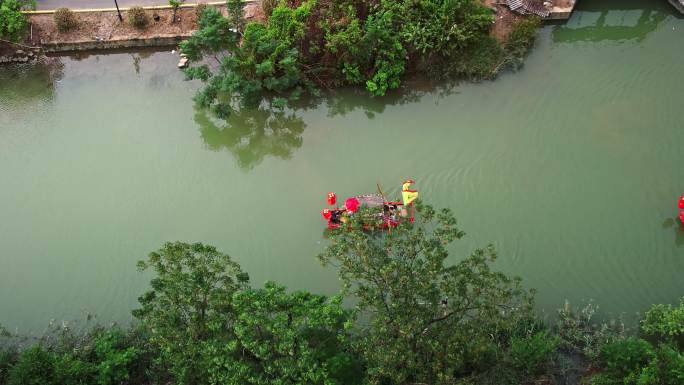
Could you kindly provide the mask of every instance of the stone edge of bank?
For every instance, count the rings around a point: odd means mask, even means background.
[[[159,35],[150,37],[107,40],[91,40],[44,43],[41,47],[44,53],[49,53],[70,52],[92,50],[111,50],[129,48],[164,47],[176,46],[179,42],[190,37],[192,33],[187,34]]]

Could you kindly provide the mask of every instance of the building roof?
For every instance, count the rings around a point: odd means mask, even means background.
[[[544,5],[542,1],[536,0],[506,0],[507,4],[511,10],[516,12],[520,14],[533,14],[545,18],[549,16],[550,12]]]

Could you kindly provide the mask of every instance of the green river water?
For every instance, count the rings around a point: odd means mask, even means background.
[[[269,278],[293,287],[331,294],[339,288],[335,270],[322,268],[315,258],[325,244],[321,214],[328,190],[343,196],[373,191],[379,181],[391,195],[398,195],[399,185],[407,176],[415,179],[425,201],[452,208],[468,236],[454,246],[453,259],[492,241],[501,253],[496,268],[521,276],[528,287],[537,288],[538,309],[549,315],[567,299],[575,303],[592,298],[606,314],[633,314],[656,302],[673,302],[684,293],[684,231],[676,219],[676,199],[684,190],[684,21],[663,1],[583,1],[568,23],[545,26],[523,69],[490,82],[434,87],[414,83],[403,94],[376,100],[351,91],[340,91],[315,106],[279,116],[255,110],[219,123],[194,108],[190,100],[198,84],[185,82],[176,67],[177,55],[145,52],[59,58],[51,69],[0,69],[0,323],[10,328],[40,329],[51,319],[80,319],[88,311],[103,320],[127,321],[139,295],[146,287],[150,277],[136,272],[135,262],[168,240],[203,241],[231,254],[259,285]]]

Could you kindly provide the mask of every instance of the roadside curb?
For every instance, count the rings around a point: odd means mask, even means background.
[[[131,38],[108,40],[88,40],[65,42],[56,42],[46,43],[41,46],[45,53],[58,53],[84,51],[123,49],[157,47],[172,47],[178,45],[178,43],[192,36],[192,32],[182,34],[164,34],[151,37],[139,38]]]
[[[118,10],[115,8],[96,8],[92,9],[71,9],[71,11],[75,13],[96,12],[115,12]],[[200,4],[205,4],[213,6],[226,5],[226,1],[214,1],[216,2],[197,3],[193,3],[181,4],[179,8],[193,8]],[[52,9],[50,10],[44,10],[22,11],[23,14],[31,15],[40,14],[52,14],[56,12],[56,9]],[[143,6],[142,8],[146,10],[157,10],[172,9],[171,5],[158,5],[156,6]],[[127,11],[132,7],[119,7],[120,12]],[[260,0],[245,0],[244,3],[252,3]]]

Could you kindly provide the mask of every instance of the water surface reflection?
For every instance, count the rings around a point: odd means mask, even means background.
[[[435,95],[437,100],[453,93],[456,83],[444,83],[440,84],[423,81],[408,81],[400,91],[384,97],[372,97],[362,90],[356,89],[346,89],[328,92],[324,96],[304,98],[293,110],[289,109],[280,111],[263,106],[253,109],[244,108],[239,110],[232,110],[224,120],[207,109],[195,107],[194,121],[198,125],[201,137],[208,148],[213,151],[227,150],[233,154],[238,166],[244,170],[250,170],[257,166],[269,155],[282,160],[290,159],[303,143],[302,134],[308,125],[302,116],[308,111],[324,109],[328,118],[341,117],[356,111],[362,111],[368,119],[373,119],[377,114],[381,114],[389,107],[417,103],[426,95]]]
[[[615,41],[615,42],[631,40],[639,42],[646,38],[649,34],[657,30],[659,25],[669,17],[675,14],[672,8],[664,1],[660,2],[656,5],[649,1],[609,1],[580,2],[575,12],[567,22],[555,28],[553,32],[553,41],[557,43],[569,43],[581,41],[594,42]]]

